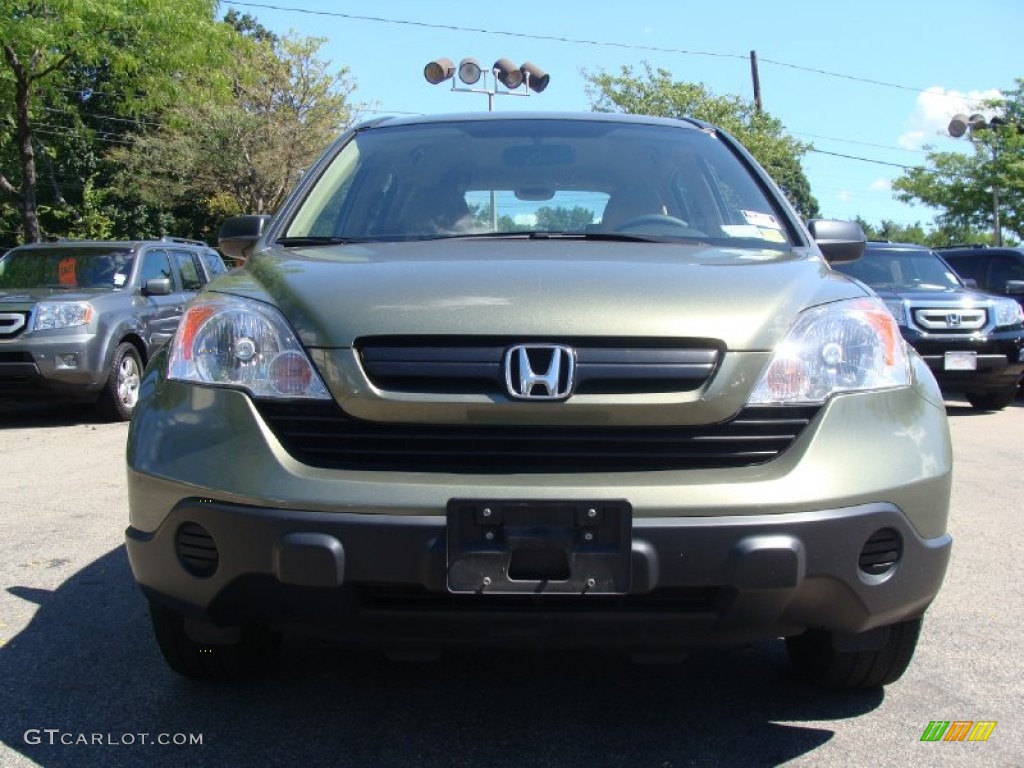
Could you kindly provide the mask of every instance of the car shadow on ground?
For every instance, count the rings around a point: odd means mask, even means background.
[[[55,427],[106,423],[92,403],[41,401],[22,401],[14,399],[0,399],[0,429],[44,427]]]
[[[149,631],[145,602],[133,583],[123,546],[88,565],[52,592],[14,585],[7,592],[39,606],[29,625],[0,650],[0,734],[8,759],[18,752],[41,766],[302,764],[350,766],[569,766],[640,765],[667,768],[688,765],[773,766],[808,753],[831,740],[834,731],[800,723],[846,719],[878,708],[882,692],[833,693],[803,685],[792,678],[781,642],[738,650],[700,652],[675,665],[639,665],[622,656],[605,654],[480,652],[452,654],[432,663],[394,663],[374,653],[346,651],[309,640],[289,638],[280,667],[267,679],[233,684],[200,683],[179,678],[165,667]],[[162,746],[151,743],[161,734],[201,735],[202,745]],[[103,744],[60,743],[95,739],[97,733]]]

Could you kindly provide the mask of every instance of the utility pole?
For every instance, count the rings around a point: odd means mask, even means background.
[[[760,85],[756,51],[750,50],[750,60],[755,108],[758,113],[762,112],[763,108]]]

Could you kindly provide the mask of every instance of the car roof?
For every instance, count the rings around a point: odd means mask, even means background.
[[[83,240],[71,239],[31,243],[27,243],[17,247],[18,250],[30,249],[37,250],[55,249],[71,247],[80,248],[108,248],[115,247],[127,249],[135,249],[147,245],[157,244],[201,248],[211,248],[206,243],[175,238],[158,238],[156,239],[130,240]]]
[[[528,111],[515,113],[501,112],[470,112],[458,113],[385,116],[366,121],[355,126],[355,131],[390,126],[439,124],[471,121],[480,122],[500,122],[545,120],[591,122],[640,125],[645,124],[692,128],[702,130],[715,127],[694,118],[670,118],[620,113],[578,112],[545,112]]]
[[[893,243],[885,241],[868,241],[866,244],[866,251],[881,251],[910,254],[924,252],[935,252],[931,248],[917,244],[907,243]]]

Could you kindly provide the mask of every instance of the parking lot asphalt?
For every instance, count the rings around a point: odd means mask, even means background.
[[[126,424],[102,424],[85,407],[0,404],[0,766],[309,765],[364,766],[789,766],[1019,766],[1024,764],[1024,597],[1017,588],[1024,551],[1022,531],[1024,399],[999,413],[979,413],[952,398],[947,401],[956,460],[950,528],[955,546],[946,584],[929,613],[914,662],[902,680],[882,691],[834,694],[794,681],[781,642],[697,653],[674,665],[638,665],[625,658],[599,653],[470,653],[449,655],[431,664],[392,663],[370,652],[352,653],[301,639],[289,638],[281,668],[269,679],[227,686],[182,680],[165,667],[149,631],[145,603],[132,581],[122,543],[127,514],[124,461]],[[919,740],[930,721],[997,721],[987,743],[930,743]]]

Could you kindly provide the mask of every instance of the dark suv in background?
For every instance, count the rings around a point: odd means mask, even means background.
[[[858,261],[834,265],[836,269],[870,286],[883,299],[896,318],[904,337],[926,361],[943,391],[963,393],[974,408],[982,410],[1000,410],[1014,401],[1024,368],[1024,317],[1021,306],[1014,301],[967,287],[951,266],[936,251],[917,245],[872,242],[867,244],[864,256]]]
[[[172,338],[187,302],[213,277],[228,270],[219,254],[202,242],[171,238],[152,241],[65,241],[25,245],[11,250],[0,259],[0,396],[69,398],[95,401],[102,414],[113,420],[128,420],[136,404],[142,370],[154,351]]]
[[[1011,296],[1024,306],[1024,248],[1006,248],[977,245],[975,246],[951,246],[938,249],[943,257],[951,264],[960,276],[966,280],[972,280],[978,288],[997,294]]]

